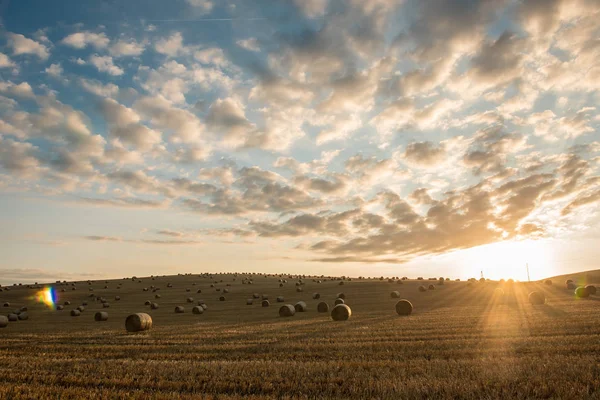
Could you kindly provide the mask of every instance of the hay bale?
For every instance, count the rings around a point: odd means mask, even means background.
[[[108,303],[103,303],[103,308],[109,308],[110,306],[110,304]]]
[[[229,294],[229,290],[227,289],[223,289],[223,293],[227,294],[228,292]]]
[[[283,302],[285,301],[283,296],[278,296],[276,300],[278,302]]]
[[[264,294],[261,296],[261,300],[268,300],[269,298],[269,296],[265,294]]]
[[[130,315],[126,318],[125,325],[127,332],[136,332],[148,330],[152,327],[152,319],[149,314],[143,313],[138,313]]]
[[[247,305],[253,305],[253,299],[247,299],[246,304]]]
[[[219,299],[219,301],[225,301],[225,299],[226,301],[225,296],[220,296]]]
[[[307,310],[307,306],[305,302],[303,301],[298,301],[294,306],[296,312],[306,312]]]
[[[57,305],[56,309],[59,311],[63,310],[64,308],[64,306],[62,305]]]
[[[568,278],[565,282],[566,285],[570,284],[568,283],[573,283],[573,280],[569,279]]]
[[[573,290],[577,288],[577,286],[572,282],[568,282],[570,283],[566,283],[566,288],[569,290]]]
[[[175,313],[184,313],[185,311],[184,307],[180,306],[176,306],[175,309]]]
[[[253,293],[253,295],[252,295],[254,299],[259,299],[260,297],[261,296],[257,293]]]
[[[72,310],[71,310],[70,314],[72,317],[76,317],[81,315],[81,314],[80,310],[76,309]]]
[[[7,317],[5,316],[0,316],[0,328],[4,328],[8,326],[9,321]]]
[[[186,292],[190,292],[191,289],[190,288],[186,288]]]
[[[344,285],[344,283],[345,282],[341,281],[340,280],[339,285]]]
[[[391,295],[391,298],[398,298],[400,297],[400,293],[397,291],[392,291],[390,295]]]
[[[296,292],[303,292],[303,288],[301,287],[297,287],[296,290]]]
[[[262,307],[269,307],[270,305],[270,304],[269,300],[263,300],[261,304]]]
[[[194,306],[192,309],[192,313],[195,314],[203,314],[204,312],[204,308],[201,306]]]
[[[96,312],[94,318],[94,320],[98,322],[103,321],[107,321],[108,319],[108,313],[106,312]]]
[[[581,286],[576,288],[574,293],[577,298],[585,298],[589,297],[589,292],[585,287]]]
[[[5,307],[10,307],[10,303],[8,302],[6,302],[2,305]]]
[[[155,299],[157,299],[161,298],[161,295],[157,294],[155,295]]]
[[[193,303],[194,301],[195,300],[191,297],[189,297],[186,299],[187,303]]]
[[[345,321],[349,319],[351,315],[351,310],[349,306],[345,304],[339,304],[335,306],[334,306],[331,312],[331,316],[334,321]]]
[[[281,306],[279,310],[279,316],[282,317],[290,317],[294,315],[295,315],[296,310],[294,306],[290,304],[286,304],[286,305]]]
[[[411,302],[405,299],[401,299],[396,303],[395,308],[396,311],[398,315],[403,316],[407,316],[411,314],[413,310],[413,306]]]
[[[27,312],[20,312],[18,315],[18,319],[23,321],[24,320],[28,320],[29,317],[28,316]]]
[[[338,298],[334,301],[334,305],[345,304],[345,303],[344,299],[340,298]]]
[[[427,290],[425,286],[422,285],[418,287],[418,290],[421,292],[426,292]]]
[[[26,306],[22,306],[20,309],[21,313],[22,312],[28,311],[28,307]]]
[[[18,315],[14,313],[9,313],[7,317],[10,322],[14,322],[18,321]]]
[[[541,305],[545,304],[546,299],[544,294],[542,292],[534,291],[530,293],[528,297],[529,301],[532,305]]]
[[[318,293],[314,293],[312,297],[314,299],[320,299],[320,294]]]
[[[324,313],[329,312],[329,305],[325,302],[319,302],[317,306],[317,311],[320,313]]]
[[[202,290],[200,289],[198,289],[196,293],[198,294],[202,293]]]
[[[281,282],[279,285],[280,288],[284,286],[283,282],[282,284]]]
[[[155,310],[159,308],[159,305],[156,303],[151,303],[150,307],[151,307],[152,310]]]
[[[552,280],[547,279],[547,280],[544,281],[544,284],[550,286],[553,284]]]
[[[434,290],[436,289],[435,285],[431,284],[428,286],[428,290]]]
[[[144,304],[146,306],[147,306],[151,305],[151,301],[147,300]]]
[[[200,306],[205,310],[207,310],[208,306],[204,303],[203,302]]]
[[[80,306],[78,306],[77,309],[78,310],[81,312],[85,311],[85,307],[82,305]]]
[[[338,293],[336,297],[344,300],[346,299],[346,297],[344,293]]]
[[[121,300],[120,296],[115,296],[115,301],[120,301]]]
[[[590,295],[595,295],[597,292],[597,288],[593,285],[586,285],[585,287],[589,294]]]

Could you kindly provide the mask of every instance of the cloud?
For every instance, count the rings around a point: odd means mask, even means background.
[[[179,32],[175,32],[168,38],[164,38],[157,41],[154,47],[157,52],[163,54],[173,57],[188,52],[188,50],[183,44],[183,35]]]
[[[78,49],[83,49],[88,46],[92,46],[98,49],[103,49],[107,47],[110,41],[105,33],[96,33],[87,31],[73,33],[67,36],[61,41],[62,44]]]
[[[143,44],[139,43],[134,40],[120,40],[110,46],[109,51],[110,55],[114,57],[139,56],[144,52],[145,48]]]
[[[0,68],[12,68],[16,67],[16,64],[6,55],[2,53],[0,53]]]
[[[404,159],[408,162],[414,165],[426,167],[434,166],[444,161],[446,157],[446,153],[443,147],[437,146],[433,143],[428,141],[423,142],[414,142],[407,145],[404,155]]]
[[[161,133],[149,128],[142,124],[140,116],[132,109],[124,106],[112,99],[108,98],[104,98],[100,103],[100,107],[109,126],[111,135],[119,139],[123,142],[133,145],[136,149],[143,150],[147,150],[162,142]]]
[[[119,87],[116,85],[111,83],[105,84],[99,81],[82,78],[81,77],[79,81],[82,88],[86,91],[101,97],[114,97],[118,95],[119,91]]]
[[[60,78],[63,72],[63,69],[59,62],[55,64],[51,64],[50,67],[46,68],[45,71],[47,74],[55,78]]]
[[[112,57],[108,56],[100,56],[96,54],[90,56],[89,61],[92,65],[96,67],[100,72],[105,72],[113,76],[119,76],[124,74],[124,70],[114,64]]]
[[[48,59],[50,53],[47,47],[40,43],[28,38],[21,34],[9,33],[7,34],[8,44],[13,50],[13,55],[20,55],[27,54],[36,55],[39,59],[44,60]]]
[[[255,38],[249,38],[245,39],[241,39],[235,42],[240,47],[245,49],[249,51],[258,52],[260,51],[260,47],[257,39]]]
[[[211,12],[214,6],[213,2],[210,0],[186,0],[189,5],[193,7],[197,10],[202,14],[206,14]]]
[[[294,0],[294,4],[303,12],[303,14],[310,18],[320,17],[324,15],[328,4],[328,0]]]

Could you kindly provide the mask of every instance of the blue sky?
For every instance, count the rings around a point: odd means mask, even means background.
[[[0,5],[0,224],[0,284],[22,281],[204,271],[281,271],[352,275],[479,276],[524,278],[524,264],[528,261],[535,277],[597,267],[598,250],[590,244],[599,239],[600,161],[599,59],[600,7],[597,1],[441,1],[342,0],[222,1],[207,0],[149,1],[64,1],[57,3],[21,0]]]

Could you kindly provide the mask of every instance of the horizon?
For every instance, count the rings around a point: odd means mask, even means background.
[[[526,264],[532,281],[560,275],[599,269],[600,217],[600,49],[597,45],[599,5],[587,0],[548,4],[516,1],[458,2],[302,0],[270,1],[203,0],[102,2],[65,0],[59,8],[40,0],[23,0],[0,5],[0,284],[116,279],[126,276],[174,275],[185,272],[247,272],[326,276],[386,276],[476,278],[527,280]]]

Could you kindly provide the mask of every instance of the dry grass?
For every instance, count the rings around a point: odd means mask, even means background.
[[[253,276],[253,285],[241,285],[242,277],[216,276],[214,280],[189,276],[119,281],[122,300],[112,305],[109,320],[100,324],[94,322],[94,313],[101,310],[101,303],[91,301],[79,318],[71,318],[68,311],[51,311],[28,300],[34,291],[22,288],[0,293],[0,301],[11,302],[11,310],[28,305],[29,321],[11,322],[0,331],[0,398],[52,399],[111,398],[167,399],[218,398],[375,398],[454,398],[477,399],[512,398],[600,398],[600,343],[597,338],[599,296],[576,300],[574,293],[556,285],[518,284],[505,289],[505,302],[498,303],[494,295],[495,283],[448,282],[435,290],[418,294],[418,281],[407,281],[398,289],[402,297],[410,300],[415,308],[410,316],[398,317],[387,281],[347,281],[343,290],[351,301],[352,317],[345,322],[334,322],[328,313],[318,313],[311,294],[317,284],[306,278],[306,292],[297,293],[293,284],[279,288],[278,277]],[[201,316],[192,313],[174,314],[173,308],[185,302],[185,288],[195,283],[204,290],[219,279],[232,285],[225,303],[215,294],[204,297],[209,307]],[[246,306],[246,299],[252,296],[250,289],[285,297],[292,304],[305,300],[309,311],[280,319],[277,307]],[[128,335],[124,326],[126,315],[143,311],[153,316],[152,330]],[[142,305],[146,299],[142,287],[153,284],[161,288],[161,309],[154,310]],[[334,302],[339,282],[325,280],[318,285],[321,301]],[[88,291],[66,291],[59,300],[79,304],[87,297]],[[116,281],[109,281],[107,290],[93,282],[94,292],[106,298],[116,295]],[[528,292],[543,291],[547,304],[540,306],[529,305]],[[170,281],[174,288],[165,288]]]

